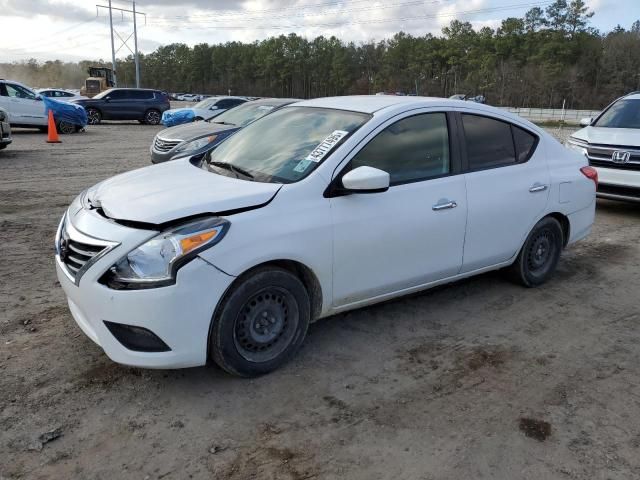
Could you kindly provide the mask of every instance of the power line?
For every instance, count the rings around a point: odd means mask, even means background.
[[[36,48],[43,44],[50,45],[53,37],[67,32],[71,30],[92,22],[96,19],[91,17],[90,19],[77,23],[58,31],[50,33],[45,36],[33,40],[25,44],[18,48],[6,48],[6,50],[24,50],[28,48]]]
[[[272,19],[298,17],[308,17],[319,16],[336,13],[342,14],[366,11],[379,10],[400,7],[405,7],[417,5],[422,5],[450,3],[453,0],[412,0],[393,3],[387,3],[378,6],[368,5],[363,7],[353,8],[342,8],[338,11],[333,10],[329,11],[325,10],[309,12],[299,12],[296,14],[287,14],[251,17],[244,16],[258,12],[254,11],[248,11],[241,14],[234,14],[234,16],[240,16],[239,20],[243,22],[252,21],[260,21],[266,19]],[[207,15],[206,20],[198,20],[202,15],[167,17],[162,17],[158,19],[160,22],[170,19],[182,19],[192,23],[227,22],[229,16],[221,16],[216,13],[215,18],[211,18],[211,15]],[[282,14],[282,9],[277,12]]]
[[[422,20],[436,18],[442,18],[453,17],[484,13],[489,13],[526,8],[545,6],[554,2],[549,0],[544,2],[526,3],[508,5],[471,10],[444,13],[421,15],[415,15],[407,17],[390,18],[355,21],[350,21],[331,23],[303,23],[288,25],[266,25],[258,26],[234,25],[230,26],[212,25],[208,26],[205,24],[191,27],[176,23],[169,23],[156,26],[168,26],[186,30],[203,29],[232,30],[279,30],[297,28],[306,28],[321,27],[326,28],[346,26],[379,24],[393,22],[400,22]]]
[[[257,13],[279,13],[285,11],[294,10],[298,11],[307,8],[315,8],[329,6],[339,6],[347,3],[351,5],[355,4],[366,3],[371,4],[373,0],[352,0],[347,2],[346,0],[339,0],[335,1],[325,2],[320,3],[295,5],[273,9],[249,10],[250,11],[242,10],[223,10],[215,11],[216,17],[242,16],[248,13],[254,14]],[[164,17],[164,18],[187,19],[195,17],[209,17],[211,13],[205,14],[183,15]]]

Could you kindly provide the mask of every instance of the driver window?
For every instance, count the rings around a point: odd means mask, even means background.
[[[389,126],[370,141],[350,162],[350,170],[362,166],[369,166],[383,170],[390,174],[390,185],[396,185],[434,178],[450,173],[450,162],[449,141],[446,114],[442,113],[418,114],[404,119]]]
[[[28,99],[34,100],[36,98],[34,94],[22,87],[21,86],[7,83],[6,85],[7,93],[9,97]]]

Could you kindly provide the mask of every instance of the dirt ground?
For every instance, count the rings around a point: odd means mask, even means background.
[[[3,253],[0,265],[0,479],[42,479],[394,479],[640,479],[640,206],[599,201],[595,229],[591,236],[563,253],[555,279],[539,289],[523,289],[492,273],[417,295],[327,319],[314,324],[298,357],[280,371],[252,381],[233,378],[212,367],[175,371],[148,371],[114,365],[75,325],[54,275],[53,232],[65,208],[77,193],[101,179],[149,163],[149,145],[159,128],[133,124],[91,126],[86,133],[62,137],[62,145],[46,145],[44,134],[16,130],[13,145],[0,153],[0,243]]]

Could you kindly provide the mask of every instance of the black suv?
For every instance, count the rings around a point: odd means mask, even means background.
[[[90,99],[81,99],[73,100],[73,103],[83,106],[87,112],[89,124],[94,125],[98,124],[103,120],[136,120],[146,124],[156,125],[160,123],[162,112],[170,108],[169,99],[167,94],[158,90],[146,89],[112,88],[101,93]]]

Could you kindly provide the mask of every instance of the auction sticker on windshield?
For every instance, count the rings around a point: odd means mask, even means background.
[[[346,136],[350,132],[339,130],[335,130],[327,137],[310,153],[308,155],[305,159],[314,162],[318,162],[322,160],[326,155],[340,140]]]

